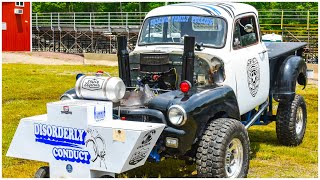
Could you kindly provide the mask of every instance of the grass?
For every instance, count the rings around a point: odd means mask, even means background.
[[[46,103],[58,100],[61,94],[75,85],[75,75],[81,72],[86,74],[95,72],[100,69],[107,71],[112,75],[117,76],[117,68],[102,66],[56,66],[34,65],[12,64],[3,64],[3,82],[2,86],[3,91],[2,108],[3,112],[2,123],[2,136],[3,140],[2,149],[2,155],[3,163],[2,167],[3,177],[32,177],[38,168],[46,163],[21,159],[11,158],[5,156],[16,129],[21,118],[46,113]],[[251,142],[251,159],[250,164],[249,177],[318,177],[318,88],[314,85],[308,85],[305,90],[298,90],[298,93],[304,96],[307,104],[308,115],[307,130],[303,143],[297,147],[289,147],[281,146],[277,141],[275,130],[275,123],[272,123],[267,126],[254,126],[249,129],[249,134]],[[118,177],[194,177],[196,173],[194,165],[186,165],[183,161],[170,158],[164,160],[159,163],[147,163],[143,166],[119,175]]]

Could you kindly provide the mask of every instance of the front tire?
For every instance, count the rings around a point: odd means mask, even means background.
[[[307,113],[305,101],[303,97],[299,95],[295,95],[295,96],[294,100],[287,102],[280,102],[279,105],[277,112],[276,129],[277,136],[278,140],[282,145],[291,146],[296,146],[302,143],[304,136],[306,128],[307,118]]]
[[[200,140],[196,155],[196,162],[198,174],[199,177],[210,177],[219,178],[223,177],[238,178],[242,178],[247,176],[249,167],[249,160],[250,144],[248,135],[247,131],[244,126],[238,121],[233,119],[225,118],[221,118],[212,121],[208,124],[203,135]]]
[[[35,174],[34,178],[49,178],[50,176],[49,167],[47,166],[42,166],[44,167],[40,167]]]

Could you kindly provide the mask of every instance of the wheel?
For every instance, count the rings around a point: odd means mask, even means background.
[[[49,168],[48,166],[42,166],[44,167],[40,167],[35,174],[34,178],[48,178],[50,177]]]
[[[295,97],[293,101],[287,102],[280,102],[279,105],[277,112],[276,127],[276,132],[278,140],[281,144],[288,146],[295,146],[300,145],[302,141],[305,133],[307,120],[307,113],[305,101],[303,97],[299,95],[295,95]]]
[[[108,175],[103,175],[99,178],[116,178],[114,176]]]
[[[225,177],[235,178],[237,177],[241,178],[246,177],[248,172],[249,166],[249,161],[250,143],[247,131],[244,126],[241,122],[233,119],[225,118],[221,118],[212,121],[208,124],[200,140],[196,155],[196,164],[199,177],[212,177],[216,178]]]

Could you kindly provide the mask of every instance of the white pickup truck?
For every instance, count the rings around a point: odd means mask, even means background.
[[[50,161],[50,173],[56,177],[89,177],[95,177],[113,173],[120,173],[144,164],[145,160],[160,161],[161,157],[168,156],[180,158],[196,164],[199,177],[247,177],[249,167],[250,143],[247,130],[252,125],[265,125],[276,120],[276,133],[280,143],[289,146],[295,146],[301,143],[305,134],[307,117],[306,105],[303,97],[295,93],[296,83],[307,86],[306,64],[301,57],[305,43],[262,43],[257,10],[249,5],[237,3],[183,3],[156,8],[148,13],[143,23],[135,50],[128,54],[126,37],[118,37],[119,76],[123,80],[113,79],[103,76],[101,71],[95,76],[78,75],[76,86],[61,96],[62,102],[48,105],[48,121],[42,117],[28,119],[31,124],[19,126],[7,155],[22,158]],[[57,130],[61,126],[72,128],[70,132],[85,134],[79,138],[66,136],[68,144],[53,142],[41,134],[51,128]],[[74,114],[70,114],[68,104],[85,100],[91,100],[88,120],[73,108]],[[77,160],[71,158],[58,146],[67,145],[76,141],[78,149],[69,146],[68,151],[80,154]],[[21,148],[28,145],[37,147],[42,154],[22,154]],[[49,177],[49,167],[39,169],[36,177]],[[102,150],[98,151],[98,147],[91,151],[86,149],[100,139]],[[53,146],[53,158],[45,159],[48,148]],[[279,102],[277,113],[273,113],[272,99]],[[61,119],[74,116],[79,119],[65,121]],[[36,141],[28,142],[28,132],[31,139],[35,135]],[[106,122],[107,113],[112,120]],[[23,129],[33,129],[35,134]],[[100,102],[109,102],[108,107]],[[60,105],[64,109],[60,114]],[[91,132],[100,132],[93,136]],[[59,121],[53,117],[61,117]],[[111,157],[119,157],[119,161]],[[80,121],[86,123],[80,126]],[[22,146],[21,141],[27,142]],[[90,112],[95,112],[90,116]]]

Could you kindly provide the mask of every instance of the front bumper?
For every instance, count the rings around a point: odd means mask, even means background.
[[[165,124],[165,127],[158,141],[159,142],[160,141],[165,142],[166,137],[170,137],[177,138],[179,141],[179,145],[177,149],[166,147],[170,152],[174,152],[178,154],[179,155],[183,155],[190,149],[193,142],[193,140],[192,139],[190,143],[190,140],[185,129],[184,130],[182,125],[181,129],[172,126],[170,122],[167,121],[165,116],[164,113],[158,110],[145,108],[133,107],[120,107],[120,110],[119,110],[119,106],[112,109],[114,114],[119,114],[119,111],[120,111],[120,117],[126,117],[126,120],[133,121],[139,121],[153,123],[161,123]]]

